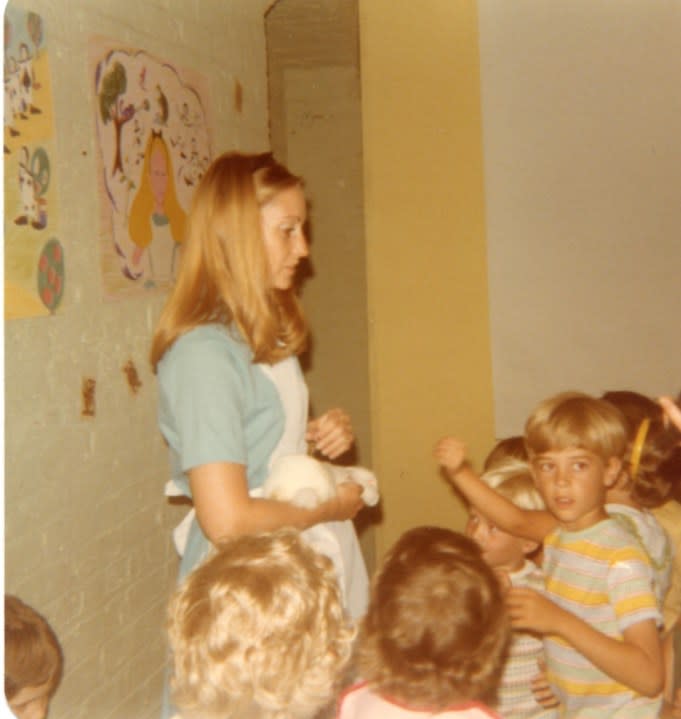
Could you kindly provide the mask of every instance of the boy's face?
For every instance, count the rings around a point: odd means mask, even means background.
[[[606,463],[597,455],[585,449],[571,447],[566,449],[546,452],[533,457],[532,464],[535,481],[548,509],[556,518],[561,526],[572,531],[584,529],[606,518],[605,506],[607,489],[615,483],[621,467],[621,462],[616,458],[610,458]]]
[[[490,567],[510,572],[516,571],[523,567],[525,556],[536,548],[537,544],[515,536],[503,531],[490,522],[472,507],[469,511],[469,516],[465,530],[466,535],[473,539],[482,550],[483,558]]]
[[[18,719],[44,719],[47,715],[52,689],[52,682],[49,681],[42,685],[25,687],[15,694],[12,699],[8,701],[9,707],[13,715]]]

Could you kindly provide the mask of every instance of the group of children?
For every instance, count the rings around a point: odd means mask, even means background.
[[[462,442],[451,436],[438,441],[433,454],[470,505],[465,534],[434,526],[409,529],[386,554],[373,577],[368,611],[355,631],[344,616],[329,560],[314,553],[293,530],[233,539],[184,581],[170,605],[169,633],[173,655],[173,696],[183,719],[229,718],[288,719],[335,716],[339,719],[408,719],[412,717],[529,719],[563,717],[681,717],[681,701],[674,701],[674,639],[681,610],[681,569],[670,535],[681,526],[681,505],[671,500],[680,483],[681,408],[667,399],[659,403],[632,392],[613,392],[598,398],[580,393],[563,393],[541,403],[527,420],[524,435],[500,441],[487,458],[481,477],[472,470]]]
[[[577,393],[563,393],[541,403],[527,421],[523,438],[509,438],[494,449],[493,466],[478,477],[468,463],[463,442],[447,436],[435,446],[435,455],[471,507],[468,530],[484,550],[486,560],[506,577],[506,602],[516,643],[528,633],[542,639],[533,676],[531,670],[516,682],[506,676],[521,662],[511,649],[501,687],[499,711],[504,717],[544,716],[541,711],[556,711],[559,717],[681,717],[681,704],[674,695],[672,642],[680,612],[678,590],[681,574],[673,545],[662,523],[678,531],[681,506],[672,498],[681,480],[678,464],[681,423],[674,404],[667,399],[660,404],[634,392],[611,392],[597,398]],[[513,482],[535,483],[545,507],[530,506],[509,493],[508,480],[494,488],[501,467],[513,475]],[[541,583],[532,587],[523,577],[524,557],[541,550]],[[504,703],[507,681],[536,708],[518,709]]]
[[[435,457],[470,508],[465,533],[428,526],[408,530],[384,556],[372,580],[368,612],[356,627],[345,615],[331,560],[315,552],[293,528],[235,538],[222,545],[180,584],[168,607],[168,634],[172,650],[172,698],[183,719],[401,719],[436,717],[443,719],[663,718],[681,719],[681,691],[677,685],[681,654],[681,564],[675,550],[681,525],[681,504],[674,500],[681,491],[681,406],[667,397],[657,402],[632,392],[611,392],[599,398],[571,391],[542,401],[526,422],[524,435],[503,440],[492,449],[479,477],[468,462],[464,442],[446,436],[434,448]],[[12,710],[19,719],[42,719],[61,675],[62,659],[58,641],[42,618],[14,597],[5,597],[5,691]]]

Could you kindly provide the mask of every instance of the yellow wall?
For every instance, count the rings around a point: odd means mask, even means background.
[[[360,0],[360,56],[361,60],[371,395],[373,467],[378,472],[383,492],[383,521],[377,532],[377,551],[380,556],[404,530],[425,522],[462,528],[463,510],[432,460],[432,446],[440,435],[455,432],[469,441],[473,459],[479,462],[493,442],[492,398],[485,242],[481,113],[476,3],[471,0],[426,0],[416,3],[396,3],[391,0]]]

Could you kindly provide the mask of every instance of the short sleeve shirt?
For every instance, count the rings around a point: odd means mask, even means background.
[[[267,475],[269,459],[282,434],[285,420],[283,409],[276,387],[259,366],[252,363],[252,351],[236,332],[224,326],[212,324],[197,327],[178,338],[160,361],[158,367],[159,395],[159,426],[170,448],[172,478],[186,495],[190,496],[186,472],[200,465],[222,461],[243,464],[246,468],[247,481],[250,489],[260,486]]]

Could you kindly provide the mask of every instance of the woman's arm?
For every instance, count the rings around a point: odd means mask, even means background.
[[[622,640],[605,635],[577,616],[563,609],[542,594],[525,587],[513,587],[507,593],[507,603],[513,628],[534,631],[541,634],[553,634],[561,637],[608,676],[645,696],[654,697],[662,691],[664,683],[664,671],[661,641],[655,621],[651,619],[641,621],[624,630]]]
[[[502,530],[515,536],[541,543],[549,532],[556,526],[556,519],[546,510],[526,510],[519,507],[484,482],[473,470],[467,460],[465,444],[453,437],[445,437],[436,444],[434,454],[456,487],[471,505]]]
[[[310,510],[287,503],[251,497],[248,491],[244,465],[227,462],[215,462],[196,467],[188,471],[189,482],[198,521],[205,536],[214,544],[225,538],[261,531],[270,531],[287,525],[301,529],[326,521],[352,519],[364,505],[361,498],[362,489],[357,483],[349,482],[339,485],[337,497]]]

